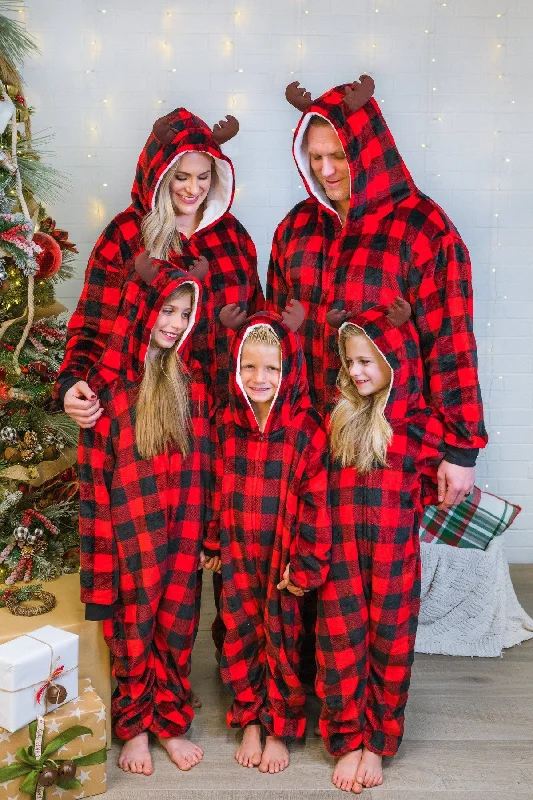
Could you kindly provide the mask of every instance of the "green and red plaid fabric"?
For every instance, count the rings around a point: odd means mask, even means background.
[[[482,491],[475,486],[473,494],[461,503],[447,511],[439,510],[437,506],[429,506],[425,509],[419,532],[420,541],[449,545],[462,548],[472,548],[485,550],[492,539],[502,534],[513,522],[520,511],[520,507],[490,493]]]

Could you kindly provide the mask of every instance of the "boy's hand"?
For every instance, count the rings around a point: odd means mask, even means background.
[[[208,557],[206,558],[204,553],[204,559],[203,567],[208,570],[218,573],[222,572],[221,571],[221,560],[219,556]]]
[[[282,580],[277,586],[278,590],[282,590],[286,589],[292,594],[299,597],[304,596],[305,590],[301,588],[294,585],[290,580],[290,564],[287,565],[283,574]]]

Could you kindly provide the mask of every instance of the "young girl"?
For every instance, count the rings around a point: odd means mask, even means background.
[[[195,609],[197,577],[204,520],[205,494],[210,478],[209,412],[202,373],[189,354],[189,341],[196,319],[200,284],[181,270],[166,264],[149,288],[137,277],[127,282],[117,317],[101,358],[90,374],[91,384],[99,395],[104,412],[94,427],[81,431],[79,450],[80,480],[81,592],[88,619],[103,620],[104,636],[113,656],[113,670],[117,685],[112,704],[115,732],[125,742],[119,761],[122,770],[151,775],[152,765],[147,732],[154,733],[179,768],[187,771],[202,759],[202,749],[183,737],[193,718],[188,677],[196,619]]]
[[[319,592],[317,635],[317,692],[323,703],[319,727],[327,748],[338,760],[333,776],[335,787],[357,793],[382,783],[381,756],[394,756],[401,742],[419,608],[420,570],[418,537],[422,473],[432,466],[434,471],[443,454],[442,425],[426,405],[422,393],[422,367],[416,330],[409,320],[410,305],[399,297],[390,307],[376,306],[341,326],[339,338],[341,365],[337,383],[341,395],[330,417],[329,428],[333,463],[330,474],[333,532],[332,561],[327,581]],[[342,321],[342,311],[329,314],[331,324]]]
[[[331,540],[331,529],[327,498],[327,438],[319,415],[310,407],[304,359],[292,314],[300,313],[303,321],[303,308],[298,304],[281,318],[274,314],[258,313],[247,320],[235,336],[231,349],[230,404],[218,412],[216,421],[218,444],[215,512],[206,542],[207,567],[217,565],[218,547],[222,564],[221,616],[227,630],[222,651],[221,677],[235,699],[227,716],[228,726],[243,730],[243,738],[235,756],[240,765],[276,774],[289,766],[286,738],[301,738],[305,731],[305,694],[298,676],[298,645],[302,627],[301,608],[304,591],[321,585],[327,573]],[[264,748],[262,742],[262,727],[267,734]]]

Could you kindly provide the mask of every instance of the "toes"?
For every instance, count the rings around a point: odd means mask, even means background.
[[[352,794],[353,793],[359,794],[362,793],[363,789],[361,785],[354,781],[351,787]]]

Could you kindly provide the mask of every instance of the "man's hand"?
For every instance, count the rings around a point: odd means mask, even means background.
[[[283,576],[282,580],[277,586],[278,590],[282,590],[286,589],[292,594],[299,597],[304,596],[305,590],[301,588],[294,585],[290,580],[290,564],[287,564]]]
[[[466,495],[470,494],[474,488],[475,470],[473,467],[464,467],[450,463],[444,460],[440,464],[437,472],[439,509],[447,510],[451,507],[460,503],[464,500]]]
[[[217,573],[221,573],[221,560],[219,556],[207,557],[204,555],[202,550],[202,554],[204,558],[203,567],[208,570]]]
[[[92,428],[103,413],[103,410],[97,397],[85,381],[80,380],[67,391],[64,398],[64,411],[82,428]]]

